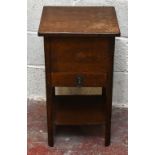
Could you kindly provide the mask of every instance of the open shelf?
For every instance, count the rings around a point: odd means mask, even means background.
[[[105,101],[104,97],[100,95],[68,95],[60,96],[60,95],[54,97],[56,111],[55,116],[55,124],[58,125],[78,125],[97,124],[102,124],[104,121],[104,110],[105,105],[104,101]]]

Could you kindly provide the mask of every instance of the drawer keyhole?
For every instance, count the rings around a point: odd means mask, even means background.
[[[83,86],[83,82],[84,80],[82,76],[77,76],[76,79],[76,86],[78,87],[82,87]]]

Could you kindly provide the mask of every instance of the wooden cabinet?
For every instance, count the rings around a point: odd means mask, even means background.
[[[113,70],[113,63],[115,39],[116,36],[120,36],[120,32],[116,16],[115,9],[112,7],[55,7],[45,6],[43,10],[39,28],[38,35],[44,37],[45,66],[46,70],[46,85],[47,107],[48,142],[49,146],[54,146],[54,141],[55,125],[76,125],[99,124],[104,124],[105,126],[103,133],[105,136],[105,144],[107,147],[110,143],[111,116],[112,104],[112,92]],[[55,87],[102,87],[102,95],[55,95]]]

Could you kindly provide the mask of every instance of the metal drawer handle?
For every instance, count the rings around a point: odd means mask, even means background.
[[[76,79],[76,86],[81,87],[83,86],[83,82],[84,80],[82,76],[77,76]]]

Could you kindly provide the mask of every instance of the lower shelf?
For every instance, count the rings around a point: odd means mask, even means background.
[[[55,124],[58,125],[79,125],[98,124],[102,124],[104,121],[104,114],[105,108],[104,97],[100,95],[95,95],[89,96],[91,95],[83,96],[70,96],[64,95],[66,96],[55,96],[56,113],[55,114]]]

